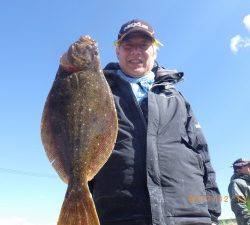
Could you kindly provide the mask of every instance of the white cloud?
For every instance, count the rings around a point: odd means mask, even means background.
[[[231,47],[232,52],[237,53],[240,48],[245,48],[250,47],[250,39],[248,38],[243,38],[239,35],[234,36],[236,37],[231,38],[230,49]]]
[[[248,31],[250,31],[250,14],[249,14],[245,16],[243,20],[243,23]]]
[[[32,221],[32,222],[27,220],[26,218],[18,217],[11,217],[7,218],[0,218],[0,224],[9,225],[55,225],[51,223],[48,224],[46,221],[46,223],[36,222]]]
[[[234,36],[236,37],[231,38],[231,42],[230,46],[231,50],[235,53],[238,52],[238,43],[240,42],[241,38],[241,36],[239,35]]]
[[[250,38],[247,37],[243,38],[238,34],[239,35],[237,35],[232,38],[231,39],[230,45],[231,51],[234,53],[236,53],[240,50],[238,49],[250,47]],[[250,31],[250,14],[247,14],[243,19],[243,23],[248,31]]]

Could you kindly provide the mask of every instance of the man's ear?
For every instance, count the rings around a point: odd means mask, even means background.
[[[157,49],[158,48],[154,47],[154,60],[156,60],[158,52],[157,53]]]
[[[116,46],[116,53],[118,60],[119,58],[119,48],[120,47]]]

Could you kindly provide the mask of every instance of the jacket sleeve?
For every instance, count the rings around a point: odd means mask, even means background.
[[[242,190],[244,190],[245,186],[244,188],[239,182],[235,181],[231,181],[228,190],[230,196],[231,202],[231,207],[237,219],[237,221],[239,221],[243,224],[250,224],[250,212],[248,208],[247,207],[247,196],[245,196]]]
[[[186,103],[187,115],[186,130],[188,135],[189,141],[189,143],[193,148],[196,152],[200,154],[203,161],[204,171],[204,177],[203,177],[205,189],[207,197],[207,201],[209,213],[210,213],[212,222],[218,223],[218,217],[220,216],[221,212],[221,198],[219,190],[217,185],[216,182],[215,172],[211,164],[208,147],[207,143],[201,129],[201,127],[194,115],[190,105],[187,101],[184,102]]]

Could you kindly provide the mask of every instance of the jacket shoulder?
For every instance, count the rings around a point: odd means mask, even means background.
[[[234,178],[236,179],[232,179],[228,187],[228,191],[231,196],[237,195],[242,193],[244,192],[244,188],[247,187],[246,181],[244,179],[240,178]]]
[[[108,83],[111,87],[115,85],[115,79],[117,76],[116,77],[117,72],[120,68],[120,67],[118,63],[110,62],[112,63],[108,63],[103,69],[103,72]]]

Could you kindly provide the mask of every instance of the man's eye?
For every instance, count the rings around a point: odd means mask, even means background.
[[[143,44],[139,47],[142,47],[140,48],[144,50],[148,49],[149,45],[147,44]]]
[[[137,45],[129,44],[123,44],[122,46],[125,50],[129,51],[135,48],[138,48],[142,50],[147,50],[150,46],[151,45],[147,43],[143,43],[141,44],[135,44]]]
[[[130,49],[134,46],[127,44],[123,46],[125,47],[123,48],[128,49]]]
[[[121,47],[125,50],[130,50],[131,49],[131,45],[127,44],[122,44]]]

